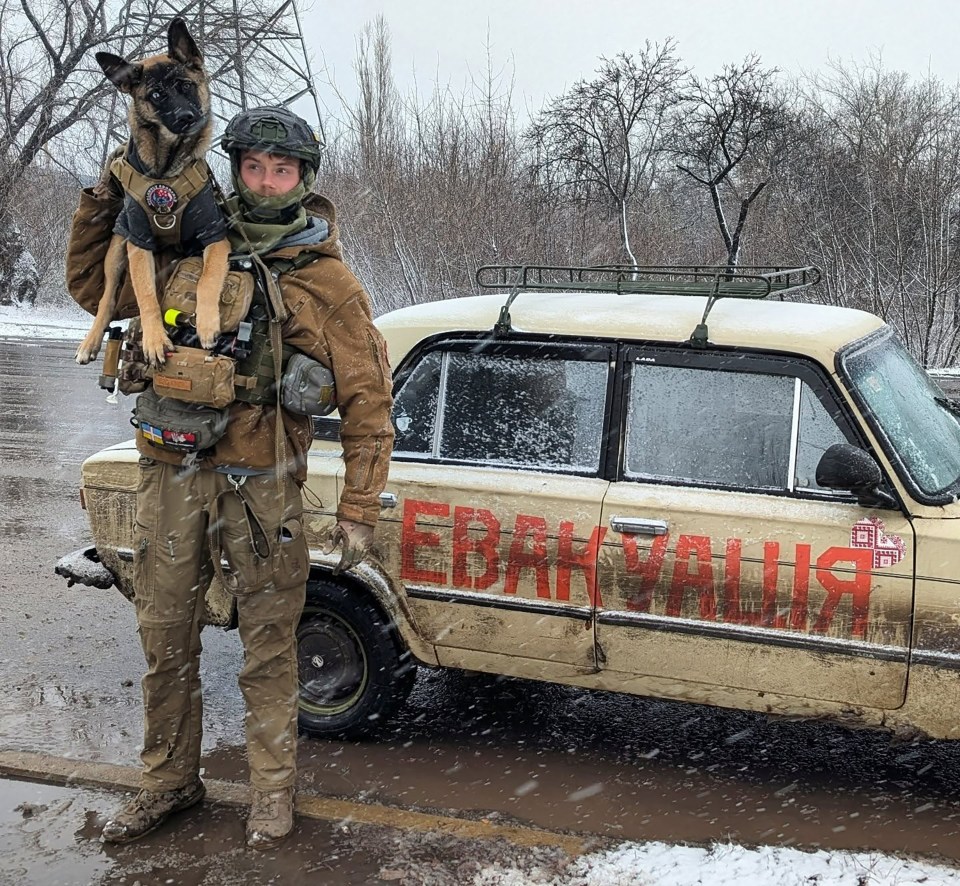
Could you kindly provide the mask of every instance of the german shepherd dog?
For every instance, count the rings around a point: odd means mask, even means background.
[[[134,151],[143,176],[159,181],[147,190],[146,202],[160,213],[168,212],[177,201],[177,193],[167,185],[198,161],[202,161],[211,144],[212,120],[207,76],[203,63],[203,57],[181,18],[175,18],[168,28],[168,53],[133,62],[107,52],[98,52],[95,57],[108,79],[131,99],[128,115],[130,130],[127,157]],[[164,328],[157,291],[155,254],[114,232],[106,255],[104,271],[105,285],[93,326],[77,350],[76,361],[84,365],[96,356],[114,312],[124,271],[129,268],[141,320],[143,353],[154,367],[160,366],[173,346]],[[224,228],[224,238],[203,247],[203,271],[197,286],[196,328],[203,347],[212,348],[219,332],[219,298],[227,271],[229,247]],[[125,210],[132,198],[127,192]],[[153,216],[164,222],[170,217]]]

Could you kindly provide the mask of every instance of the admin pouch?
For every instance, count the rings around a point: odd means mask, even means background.
[[[290,412],[300,415],[313,416],[325,416],[337,407],[333,373],[325,366],[302,353],[297,352],[290,356],[284,369],[281,381],[281,405]]]
[[[153,370],[152,379],[154,390],[159,396],[220,409],[230,404],[235,398],[235,361],[229,357],[212,354],[207,350],[182,346],[177,346],[174,352],[168,354],[163,366]]]
[[[165,316],[168,310],[179,311],[186,315],[196,315],[197,286],[203,271],[203,256],[185,258],[179,261],[163,292],[161,307]],[[231,270],[227,273],[219,299],[220,317],[220,328],[222,332],[234,332],[250,310],[255,286],[254,276],[248,272]]]
[[[224,436],[228,422],[228,410],[183,402],[171,398],[159,396],[154,390],[148,389],[138,396],[131,421],[148,443],[168,451],[184,453],[196,452],[210,448]]]

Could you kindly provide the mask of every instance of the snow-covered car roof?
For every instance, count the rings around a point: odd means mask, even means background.
[[[643,341],[686,342],[703,316],[707,298],[698,296],[592,293],[521,293],[509,308],[514,332]],[[877,316],[858,310],[796,302],[729,298],[717,300],[708,317],[709,341],[714,345],[773,350],[810,355],[830,367],[837,349],[885,325]],[[460,331],[471,332],[491,331],[508,296],[504,293],[426,303],[400,309],[379,317],[376,323],[388,341],[391,364],[395,368],[418,342],[437,333]]]

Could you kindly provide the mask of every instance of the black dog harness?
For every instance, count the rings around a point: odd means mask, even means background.
[[[139,247],[154,252],[165,247],[176,247],[186,255],[200,255],[206,246],[226,238],[227,223],[216,201],[209,168],[203,159],[197,159],[173,178],[156,179],[146,176],[134,146],[130,143],[125,154],[112,160],[110,170],[120,183],[125,193],[124,205],[113,231]]]

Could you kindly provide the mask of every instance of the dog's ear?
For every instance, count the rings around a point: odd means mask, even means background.
[[[189,32],[183,18],[175,17],[168,28],[168,56],[194,70],[201,70],[203,63],[203,56]]]
[[[95,57],[107,78],[122,92],[129,93],[140,81],[142,76],[143,68],[142,64],[132,64],[122,57],[106,52],[96,52]]]

